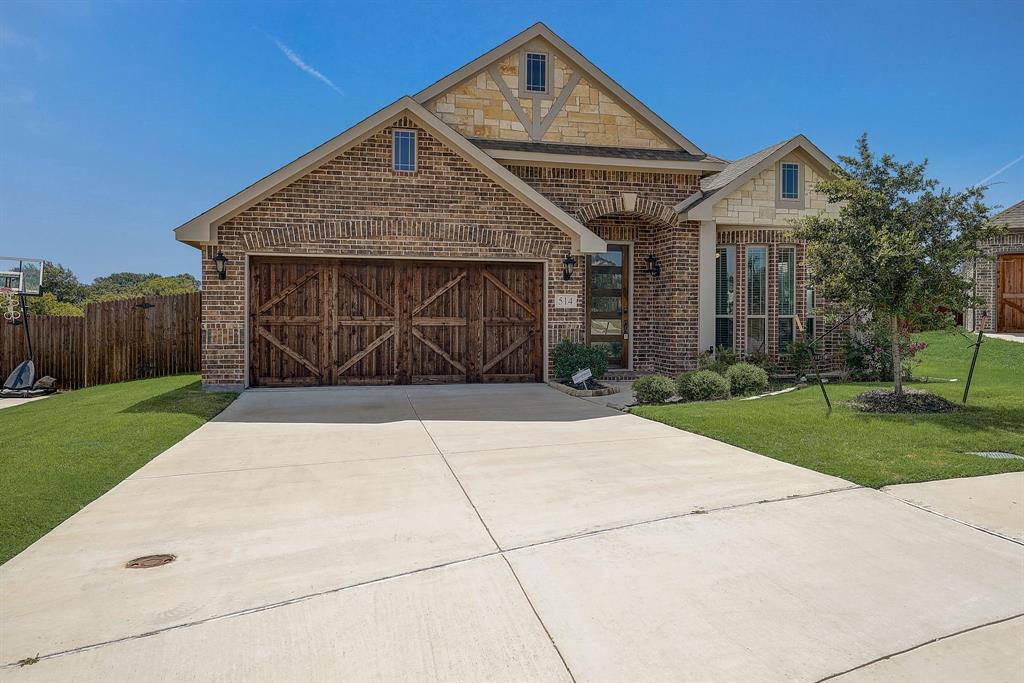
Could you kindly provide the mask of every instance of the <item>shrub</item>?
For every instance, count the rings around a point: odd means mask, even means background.
[[[813,356],[813,350],[810,341],[802,340],[790,343],[782,355],[785,366],[794,373],[798,379],[806,374],[807,370],[811,367]]]
[[[675,385],[670,378],[658,375],[650,375],[639,378],[633,382],[632,387],[636,402],[642,404],[663,403],[675,394]]]
[[[677,380],[679,396],[688,401],[697,401],[727,399],[729,395],[729,384],[723,376],[713,371],[704,369],[681,375]]]
[[[777,367],[771,356],[762,350],[757,350],[745,356],[744,361],[748,364],[756,366],[764,370],[770,375],[777,374]]]
[[[769,377],[767,372],[762,368],[746,363],[739,363],[729,368],[725,376],[728,381],[731,394],[735,396],[742,396],[761,393],[767,390],[769,385]]]
[[[697,360],[698,369],[702,369],[711,370],[719,374],[724,375],[728,368],[738,362],[738,358],[734,350],[728,347],[723,346],[719,346],[713,354],[709,352],[704,352],[698,355]]]
[[[845,349],[845,361],[851,377],[854,381],[893,381],[894,377],[891,348],[891,332],[887,325],[869,321],[852,328]],[[908,335],[903,335],[900,341],[900,350],[903,380],[910,380],[913,368],[921,362],[917,355],[927,347],[926,343],[912,341]]]
[[[600,349],[590,347],[584,344],[576,344],[566,338],[553,349],[552,356],[556,377],[564,379],[568,379],[576,372],[582,369],[589,368],[594,378],[599,379],[605,374],[608,364],[607,355]]]

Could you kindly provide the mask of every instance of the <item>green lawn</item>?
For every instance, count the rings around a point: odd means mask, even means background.
[[[1024,460],[995,460],[963,454],[967,451],[1002,451],[1024,455],[1024,344],[987,339],[980,352],[967,408],[959,413],[931,415],[874,415],[857,412],[839,403],[868,388],[886,385],[875,384],[827,385],[835,410],[827,416],[821,392],[814,386],[782,395],[750,401],[728,401],[637,407],[633,413],[730,443],[758,453],[872,487],[894,484],[1024,470]],[[929,344],[922,364],[914,369],[915,377],[933,380],[910,384],[960,402],[970,362],[972,339],[953,333],[926,333],[918,336]]]
[[[0,410],[0,432],[4,449],[0,452],[0,563],[3,563],[176,442],[224,409],[237,395],[204,393],[196,375],[181,375],[88,388]]]

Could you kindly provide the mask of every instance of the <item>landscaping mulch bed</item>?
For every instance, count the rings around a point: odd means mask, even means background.
[[[905,389],[902,397],[897,398],[892,390],[877,389],[860,393],[852,398],[847,403],[852,407],[863,412],[892,414],[909,413],[946,413],[960,411],[960,406],[934,394],[922,390],[912,389]]]

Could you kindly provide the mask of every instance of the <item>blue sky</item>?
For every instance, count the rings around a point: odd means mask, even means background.
[[[802,131],[833,157],[851,151],[856,137],[867,130],[875,147],[905,160],[930,159],[931,174],[955,189],[974,184],[1024,156],[1024,45],[1024,2],[905,3],[533,2],[355,3],[46,3],[4,2],[0,12],[0,253],[43,257],[69,266],[85,280],[114,271],[198,272],[199,252],[175,242],[170,230],[403,95],[416,92],[540,19],[688,137],[712,154],[734,159]],[[992,178],[991,201],[1008,206],[1024,197],[1024,160]]]

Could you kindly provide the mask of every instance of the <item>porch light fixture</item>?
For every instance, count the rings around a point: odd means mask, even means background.
[[[226,265],[228,261],[227,257],[223,255],[222,251],[218,250],[218,252],[212,259],[215,264],[218,276],[218,279],[222,280],[226,279]]]
[[[647,273],[653,277],[660,277],[661,269],[657,256],[653,254],[650,254],[644,258],[647,268]]]
[[[563,280],[567,281],[571,279],[577,260],[571,255],[566,255],[562,262],[563,266],[563,272],[562,274]]]

